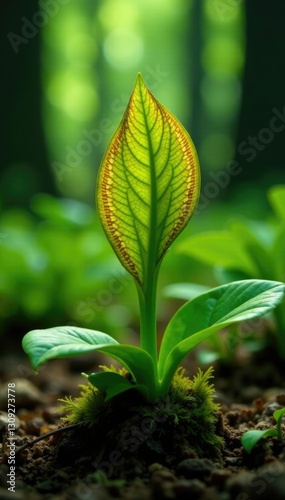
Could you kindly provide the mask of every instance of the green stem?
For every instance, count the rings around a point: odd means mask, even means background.
[[[147,284],[143,289],[138,286],[138,292],[140,311],[140,347],[147,352],[152,358],[154,366],[154,375],[153,388],[155,392],[158,387],[158,375],[157,358],[158,358],[157,341],[156,306],[157,286],[159,265],[157,267],[150,280],[147,280]]]
[[[141,348],[148,352],[151,356],[155,365],[157,365],[157,339],[156,316],[156,300],[157,278],[157,272],[156,272],[150,285],[144,293],[143,290],[138,288],[139,301],[140,307],[140,344]]]
[[[278,438],[281,442],[283,440],[282,431],[282,426],[281,428],[282,422],[282,417],[278,420],[277,421],[277,430]]]

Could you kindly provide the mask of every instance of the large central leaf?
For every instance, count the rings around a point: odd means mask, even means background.
[[[108,238],[121,262],[141,286],[151,277],[161,259],[171,243],[186,225],[195,209],[199,193],[200,179],[198,160],[192,140],[184,128],[170,112],[155,99],[144,83],[142,77],[138,75],[134,89],[122,120],[108,148],[101,165],[98,178],[97,197],[99,215]]]

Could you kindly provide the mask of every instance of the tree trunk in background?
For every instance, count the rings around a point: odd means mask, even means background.
[[[193,0],[188,16],[190,28],[188,27],[187,37],[185,41],[187,49],[186,54],[186,85],[190,90],[188,95],[189,95],[190,102],[189,107],[191,110],[188,123],[185,124],[187,130],[191,131],[191,136],[195,145],[198,150],[201,140],[201,132],[204,131],[202,123],[204,123],[203,108],[201,105],[201,86],[204,74],[204,73],[201,63],[201,52],[203,44],[202,34],[203,12],[203,3],[199,0]]]
[[[0,176],[2,205],[5,207],[15,205],[27,207],[32,195],[40,191],[55,193],[55,186],[53,180],[53,175],[48,161],[43,128],[41,110],[42,105],[40,63],[40,30],[39,25],[49,18],[47,17],[41,18],[39,6],[37,1],[26,2],[2,1],[1,30],[2,40],[2,68],[1,83],[2,115],[4,135],[1,152],[1,172]]]
[[[235,187],[244,182],[258,184],[265,188],[275,183],[285,183],[285,34],[284,30],[285,8],[285,2],[278,0],[247,0],[245,4],[246,14],[246,56],[243,81],[243,91],[236,145],[236,160],[242,169],[240,174],[235,178]]]

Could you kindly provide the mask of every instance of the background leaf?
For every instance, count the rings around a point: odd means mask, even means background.
[[[228,269],[237,269],[252,275],[256,274],[256,268],[254,263],[247,254],[242,243],[238,237],[228,231],[211,231],[204,233],[199,233],[191,236],[186,239],[179,245],[178,250],[197,259],[198,260],[212,266],[222,266]]]
[[[283,185],[278,185],[270,188],[268,193],[268,197],[271,204],[274,210],[277,215],[281,220],[285,221],[285,186]]]
[[[248,431],[242,436],[241,441],[242,444],[245,450],[249,453],[250,453],[253,448],[260,440],[265,438],[268,437],[278,437],[277,430],[275,429],[269,429],[265,430],[254,430]]]
[[[273,414],[273,416],[277,422],[285,415],[285,408],[280,408],[282,409],[275,410]]]
[[[185,226],[193,213],[197,203],[200,185],[200,175],[197,155],[192,140],[184,128],[172,114],[155,99],[144,83],[142,77],[138,75],[134,89],[124,116],[108,148],[101,164],[98,178],[97,197],[99,215],[105,232],[119,259],[141,286],[146,280],[148,275],[149,281],[162,257],[172,242]]]

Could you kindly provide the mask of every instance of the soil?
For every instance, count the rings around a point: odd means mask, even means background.
[[[240,438],[246,430],[268,428],[275,425],[272,414],[277,409],[285,406],[285,388],[284,365],[272,350],[253,355],[241,356],[230,366],[216,364],[214,384],[216,391],[216,400],[221,405],[217,416],[216,433],[224,439],[223,451],[214,456],[205,450],[205,454],[198,456],[191,444],[167,434],[165,439],[170,445],[163,450],[155,441],[155,435],[145,418],[135,422],[129,421],[124,446],[119,445],[114,430],[107,428],[107,424],[96,428],[75,428],[67,431],[62,420],[63,413],[58,410],[61,405],[57,400],[67,395],[79,396],[78,384],[85,383],[79,373],[95,371],[94,357],[88,357],[50,362],[35,376],[29,366],[26,359],[14,357],[2,357],[0,368],[1,381],[0,394],[0,432],[2,436],[0,475],[0,498],[5,500],[13,495],[13,499],[98,500],[162,500],[171,499],[226,500],[285,499],[285,443],[274,439],[264,440],[249,454],[242,449]],[[16,409],[16,447],[52,430],[63,428],[59,433],[42,440],[18,453],[15,468],[16,482],[15,493],[8,491],[7,476],[11,468],[8,462],[10,449],[7,445],[7,384],[15,383]],[[122,403],[118,408],[118,418],[122,427],[129,420]],[[197,365],[190,357],[185,366],[190,377],[196,373]],[[157,421],[155,429],[164,426],[164,422]],[[95,358],[96,366],[100,359]]]

